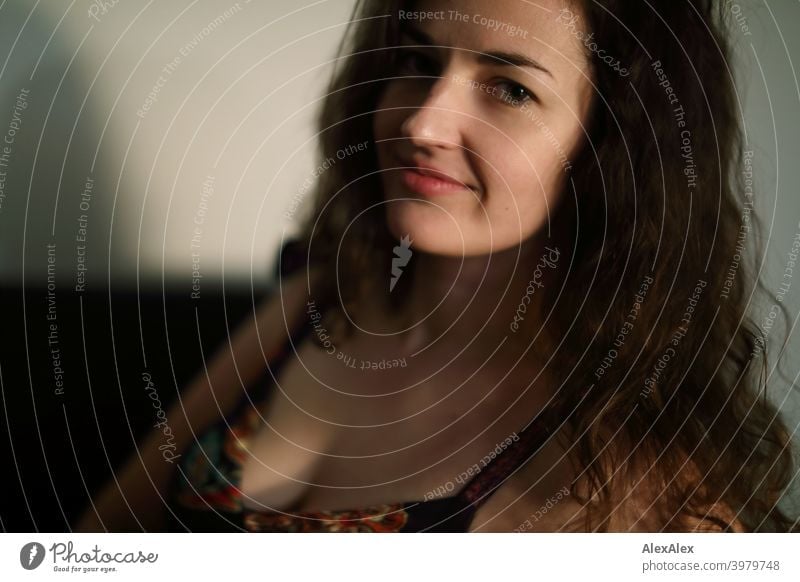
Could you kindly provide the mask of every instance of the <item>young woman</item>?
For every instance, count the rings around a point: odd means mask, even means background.
[[[754,245],[756,225],[741,178],[744,163],[737,102],[722,17],[710,0],[638,2],[619,0],[511,2],[359,2],[320,116],[321,167],[315,203],[300,240],[283,248],[279,290],[204,371],[170,414],[182,459],[165,463],[154,434],[78,525],[82,529],[162,529],[221,531],[785,531],[793,524],[777,505],[792,475],[789,433],[762,394],[766,344],[749,318],[748,301],[754,290],[753,267],[737,250],[744,224]]]

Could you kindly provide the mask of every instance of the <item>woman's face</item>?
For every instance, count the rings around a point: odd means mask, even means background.
[[[391,15],[400,20],[403,29],[398,70],[386,74],[397,78],[388,82],[374,115],[373,124],[389,228],[397,239],[408,236],[417,251],[454,256],[472,256],[501,251],[519,244],[544,228],[565,191],[567,173],[572,157],[584,138],[584,126],[592,95],[585,49],[575,30],[583,30],[582,19],[576,8],[561,0],[487,2],[475,0],[417,2],[414,11]]]

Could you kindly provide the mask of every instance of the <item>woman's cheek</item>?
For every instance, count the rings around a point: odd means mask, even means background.
[[[515,149],[509,152],[506,144],[506,156],[498,157],[489,172],[490,177],[487,191],[506,206],[511,205],[512,212],[514,202],[522,210],[530,206],[530,199],[541,191],[540,180],[541,175],[537,176],[537,160],[517,150],[517,146],[511,146]],[[504,151],[497,147],[494,151]]]
[[[545,155],[541,145],[535,148],[537,155],[520,152],[503,160],[498,160],[488,184],[487,209],[491,209],[491,214],[512,230],[520,229],[527,235],[541,227],[559,200],[565,186],[563,171],[556,160],[554,169],[553,161]]]

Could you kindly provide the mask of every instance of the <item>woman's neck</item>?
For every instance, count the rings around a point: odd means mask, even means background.
[[[496,253],[472,257],[448,257],[418,252],[413,257],[413,274],[408,286],[394,290],[406,293],[402,313],[388,315],[396,331],[404,330],[402,334],[405,348],[412,352],[438,341],[459,348],[470,343],[490,351],[502,342],[512,345],[528,344],[543,321],[543,298],[544,290],[557,283],[559,271],[564,269],[565,251],[554,242],[541,237],[531,237],[521,245]]]

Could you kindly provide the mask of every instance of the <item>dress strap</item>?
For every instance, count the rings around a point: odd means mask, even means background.
[[[457,496],[466,504],[472,505],[475,509],[487,501],[500,485],[523,464],[540,451],[554,432],[555,416],[551,409],[545,408],[518,434],[519,439],[513,442],[495,457],[476,475],[464,486]]]

